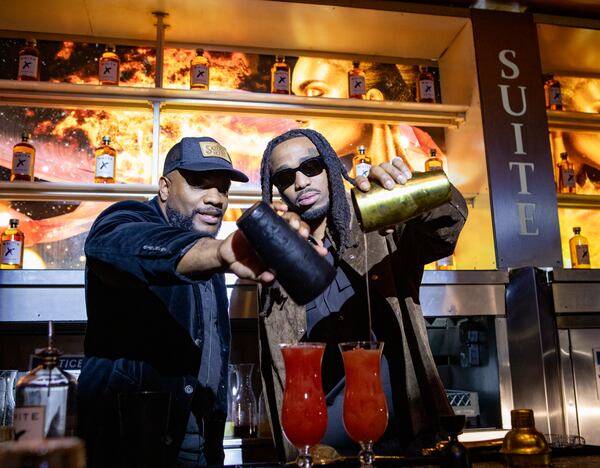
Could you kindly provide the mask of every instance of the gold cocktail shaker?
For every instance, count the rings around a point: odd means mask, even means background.
[[[446,175],[442,170],[428,172],[414,172],[412,177],[405,185],[396,184],[392,190],[388,190],[376,183],[371,182],[371,189],[367,192],[363,192],[356,188],[351,189],[351,196],[359,224],[364,232],[371,232],[406,221],[441,205],[451,200],[451,185]]]
[[[507,466],[516,468],[535,467],[550,467],[550,449],[543,435],[535,429],[534,416],[532,409],[517,409],[511,411],[511,421],[512,429],[506,434],[500,451],[504,456],[506,460]]]

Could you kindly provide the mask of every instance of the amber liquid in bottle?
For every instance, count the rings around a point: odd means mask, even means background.
[[[564,151],[561,155],[561,161],[558,165],[558,185],[557,183],[559,193],[576,193],[576,181],[575,177],[574,166],[568,159],[568,154]]]
[[[0,269],[21,269],[23,264],[24,242],[25,238],[23,233],[18,229],[19,221],[18,219],[10,219],[8,228],[4,230],[1,236],[1,258]]]
[[[120,76],[120,60],[116,52],[116,47],[110,43],[106,48],[99,61],[99,80],[101,85],[118,85]]]
[[[433,74],[428,71],[427,67],[422,67],[419,76],[418,76],[416,89],[417,93],[417,102],[430,103],[435,103],[435,92]]]
[[[290,94],[290,70],[289,66],[285,62],[285,56],[276,56],[276,62],[272,65],[271,70],[271,93],[278,94]]]
[[[117,154],[115,149],[110,144],[111,141],[109,136],[104,136],[102,140],[102,145],[95,150],[95,183],[115,183],[116,177],[116,160]]]
[[[11,171],[10,181],[33,181],[34,179],[35,151],[36,153],[34,146],[28,142],[29,138],[29,134],[23,132],[21,138],[21,142],[16,144],[13,148],[12,166]]]
[[[190,61],[190,88],[197,90],[208,90],[209,88],[210,67],[209,60],[203,55],[205,50],[201,49],[196,50],[197,55]]]
[[[354,177],[361,176],[368,177],[372,165],[371,163],[371,159],[366,153],[366,147],[362,145],[358,147],[359,154],[353,157],[353,163]]]
[[[430,155],[428,159],[425,163],[425,171],[428,172],[436,170],[443,170],[443,161],[438,157],[437,156],[437,152],[434,148],[430,150]]]
[[[562,101],[561,85],[559,81],[555,79],[553,75],[549,75],[548,80],[546,81],[544,86],[545,96],[546,109],[553,110],[563,110]]]
[[[587,238],[581,235],[581,227],[573,227],[574,236],[569,241],[570,252],[572,268],[579,269],[587,269],[591,268],[591,264],[589,250],[589,246]]]
[[[348,71],[348,94],[349,98],[358,99],[365,99],[366,91],[366,80],[365,73],[360,67],[358,61],[354,61],[352,69]]]
[[[37,43],[35,39],[28,39],[25,46],[18,52],[19,59],[17,79],[19,80],[32,81],[40,81],[40,54],[37,48]]]

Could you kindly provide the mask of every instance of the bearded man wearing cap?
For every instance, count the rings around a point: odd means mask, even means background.
[[[123,201],[113,205],[98,216],[90,231],[85,244],[87,327],[84,346],[85,358],[79,381],[79,431],[87,446],[88,467],[123,466],[148,466],[192,466],[222,464],[224,427],[227,411],[227,382],[230,335],[227,298],[223,272],[230,271],[242,278],[266,282],[273,281],[273,274],[265,270],[241,233],[236,231],[223,240],[215,239],[227,206],[231,181],[247,182],[249,178],[233,167],[226,149],[210,137],[182,138],[167,154],[157,196],[148,202]],[[293,228],[308,231],[306,225],[285,215]],[[158,438],[152,439],[152,424],[158,424],[161,418],[165,419],[164,430],[154,428]],[[162,443],[166,447],[164,459],[157,449]]]

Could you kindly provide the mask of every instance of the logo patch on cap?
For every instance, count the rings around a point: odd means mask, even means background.
[[[216,142],[204,141],[199,142],[201,151],[204,157],[217,157],[223,159],[227,161],[231,164],[231,160],[226,148]]]

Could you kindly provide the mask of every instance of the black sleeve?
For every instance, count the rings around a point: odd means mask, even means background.
[[[460,233],[466,221],[468,210],[464,198],[456,188],[452,186],[452,197],[449,202],[422,215],[403,224],[398,225],[396,229],[397,249],[405,251],[408,255],[402,255],[403,258],[410,257],[420,264],[424,265],[453,254]]]
[[[106,280],[112,280],[122,285],[122,281],[148,285],[171,285],[189,283],[191,279],[176,272],[177,265],[182,256],[187,252],[202,235],[198,233],[183,230],[169,225],[147,204],[129,201],[116,204],[103,212],[95,221],[86,240],[85,251],[87,267],[99,274]]]

